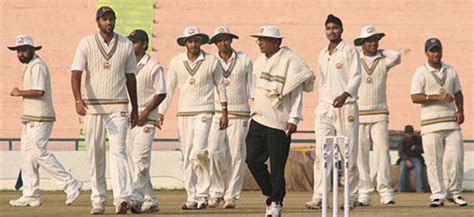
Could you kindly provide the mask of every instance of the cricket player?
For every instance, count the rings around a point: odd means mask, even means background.
[[[217,58],[209,54],[201,49],[201,45],[209,43],[209,37],[203,33],[196,27],[187,27],[184,31],[183,35],[177,38],[178,45],[186,48],[186,51],[176,56],[171,60],[166,78],[167,91],[167,95],[164,101],[159,107],[158,111],[160,115],[159,127],[163,124],[164,115],[170,104],[174,93],[177,87],[180,93],[177,112],[178,120],[178,133],[181,149],[183,156],[183,168],[185,179],[185,187],[187,194],[187,201],[182,205],[182,209],[206,209],[208,206],[208,199],[210,182],[209,173],[208,138],[213,116],[215,112],[215,103],[214,90],[216,89],[222,111],[220,119],[219,130],[223,130],[227,127],[228,121],[227,101],[222,69]]]
[[[467,203],[461,195],[464,172],[464,152],[463,139],[460,126],[464,121],[464,117],[463,96],[459,79],[455,68],[441,61],[443,54],[443,48],[440,40],[436,38],[430,38],[425,43],[425,54],[427,58],[427,62],[416,69],[412,79],[411,92],[411,98],[414,103],[421,105],[421,132],[423,144],[424,157],[427,168],[428,180],[431,191],[431,200],[430,207],[443,207],[445,199],[459,206],[467,206]]]
[[[386,49],[378,50],[379,42],[386,34],[377,31],[374,26],[366,26],[361,29],[360,36],[354,40],[354,45],[363,47],[360,53],[360,59],[362,75],[362,81],[359,90],[359,145],[357,161],[360,176],[357,205],[362,206],[371,206],[371,195],[375,190],[371,180],[369,162],[369,157],[371,142],[373,145],[374,156],[378,165],[375,169],[377,186],[376,187],[380,195],[380,202],[385,205],[395,204],[395,199],[391,183],[391,162],[389,152],[388,117],[389,113],[387,103],[386,91],[388,72],[394,66],[400,64],[400,53],[396,51]]]
[[[354,208],[356,202],[358,198],[357,188],[359,182],[359,178],[356,160],[357,158],[358,133],[359,121],[357,100],[359,87],[361,82],[361,71],[358,51],[350,44],[342,40],[343,26],[342,21],[334,15],[330,14],[325,22],[325,30],[326,36],[329,41],[329,45],[320,52],[319,57],[320,80],[319,85],[319,103],[315,111],[316,152],[314,164],[314,190],[312,200],[306,203],[307,209],[321,209],[323,189],[322,182],[324,178],[330,179],[330,168],[327,174],[323,174],[321,161],[322,157],[322,148],[325,136],[346,136],[349,140],[349,195],[344,196],[349,196],[350,208]],[[328,164],[332,165],[332,158],[328,158]],[[328,150],[328,156],[332,156],[332,150]],[[340,152],[344,152],[342,146]]]
[[[21,63],[25,64],[22,77],[22,88],[15,87],[9,94],[14,97],[21,97],[23,101],[22,130],[21,141],[21,150],[22,162],[21,167],[23,182],[23,187],[22,196],[18,199],[9,201],[10,206],[28,206],[35,207],[41,205],[39,183],[39,168],[46,170],[56,182],[59,187],[67,194],[65,204],[70,205],[76,200],[80,193],[82,182],[75,179],[64,168],[52,153],[48,151],[47,146],[48,140],[52,132],[53,124],[56,119],[52,97],[52,89],[49,69],[46,64],[35,52],[43,47],[37,46],[33,43],[33,39],[27,35],[19,35],[16,39],[16,44],[8,47],[11,50],[17,52],[17,57]]]
[[[215,105],[217,113],[213,118],[209,135],[210,178],[211,182],[209,193],[210,195],[209,208],[216,208],[223,199],[224,201],[224,208],[230,209],[235,208],[237,199],[239,199],[244,179],[244,167],[246,152],[245,138],[248,130],[248,123],[250,115],[250,108],[248,102],[252,95],[252,63],[249,56],[232,48],[232,41],[240,37],[231,32],[229,28],[225,26],[215,28],[214,34],[210,39],[210,44],[215,44],[218,50],[216,56],[220,63],[223,69],[224,82],[226,89],[229,120],[228,128],[224,130],[220,130],[220,118],[221,110],[216,94],[216,101]]]
[[[137,71],[136,75],[137,85],[137,96],[139,117],[135,128],[129,129],[128,134],[127,143],[130,166],[132,172],[133,186],[133,190],[132,197],[134,204],[130,210],[134,213],[150,213],[159,211],[158,197],[154,193],[150,178],[151,150],[155,133],[155,129],[158,119],[157,107],[164,99],[166,95],[166,89],[163,72],[163,68],[159,62],[146,53],[149,45],[149,38],[147,33],[142,30],[138,29],[131,32],[127,39],[132,40],[137,62]]]
[[[92,208],[90,214],[94,215],[103,214],[105,210],[107,189],[105,173],[106,133],[108,137],[110,157],[110,172],[114,198],[115,214],[126,214],[130,207],[129,198],[132,192],[132,182],[127,155],[126,138],[130,120],[132,129],[137,123],[138,117],[138,111],[135,74],[136,70],[136,59],[131,41],[113,31],[116,19],[115,12],[109,6],[103,6],[97,10],[96,17],[99,32],[83,38],[78,45],[71,68],[71,81],[76,107],[76,112],[81,116],[85,116],[86,134],[86,144],[90,167],[89,171],[91,179],[91,196]],[[81,75],[85,73],[85,93],[81,94]],[[128,112],[129,98],[132,109],[129,117]]]

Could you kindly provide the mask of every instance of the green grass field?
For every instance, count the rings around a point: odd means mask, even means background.
[[[397,204],[393,206],[383,206],[378,203],[379,199],[377,194],[373,195],[373,207],[358,207],[350,212],[351,217],[365,216],[378,217],[418,217],[427,216],[431,217],[440,216],[459,216],[474,217],[474,193],[463,193],[466,200],[470,203],[468,207],[457,207],[450,203],[446,203],[444,208],[428,208],[429,197],[429,193],[396,193],[396,200]],[[64,206],[65,195],[61,192],[42,192],[42,199],[43,205],[39,207],[10,207],[7,202],[20,196],[20,192],[6,191],[0,193],[0,216],[5,217],[30,217],[34,216],[57,217],[64,217],[89,216],[90,206],[89,195],[90,191],[83,191],[77,201],[70,206]],[[260,217],[264,216],[264,198],[259,192],[247,191],[243,193],[236,209],[232,210],[226,210],[221,208],[193,211],[184,211],[180,208],[185,199],[185,191],[156,191],[160,198],[160,212],[153,214],[140,214],[144,216],[237,216],[253,217],[256,216]],[[284,202],[283,216],[321,216],[321,211],[304,209],[304,203],[311,197],[311,193],[307,192],[288,192]],[[111,191],[109,194],[109,202],[106,208],[106,215],[114,215],[114,208],[111,203],[112,199]],[[341,211],[338,216],[343,216]],[[332,217],[332,212],[327,214]]]

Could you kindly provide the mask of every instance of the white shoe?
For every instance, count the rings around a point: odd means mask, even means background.
[[[229,200],[225,200],[224,204],[224,208],[227,209],[234,209],[236,206],[236,201],[233,199],[227,199]]]
[[[143,213],[151,213],[158,212],[159,210],[159,206],[157,202],[153,201],[146,201],[142,203],[140,212]]]
[[[363,206],[361,207],[367,206],[371,206],[372,204],[371,205],[371,201],[370,197],[359,197],[359,199],[355,202],[357,206]]]
[[[77,188],[72,191],[67,193],[67,195],[65,203],[66,205],[70,205],[79,197],[81,188],[82,188],[83,183],[79,181],[78,180]]]
[[[197,209],[207,209],[208,207],[208,203],[207,198],[203,197],[204,198],[199,198],[197,204]]]
[[[386,205],[395,205],[395,199],[393,194],[387,196],[381,197],[381,204]]]
[[[129,209],[129,204],[127,200],[123,199],[118,201],[116,206],[115,207],[115,213],[118,214],[127,214],[127,213],[130,208]]]
[[[435,199],[431,201],[430,206],[430,207],[435,208],[444,206],[444,200],[442,199]]]
[[[267,207],[266,217],[280,217],[281,215],[282,206],[281,203],[274,202],[273,201],[269,207]]]
[[[322,201],[320,200],[311,200],[313,201],[306,202],[305,207],[307,209],[322,209]]]
[[[462,207],[466,206],[468,205],[464,198],[461,195],[457,195],[447,199],[448,201],[458,205]]]
[[[192,201],[188,201],[186,202],[182,205],[182,209],[185,210],[192,210],[197,209],[197,204],[198,206],[197,202]]]
[[[37,207],[41,205],[41,200],[38,198],[31,198],[23,197],[23,196],[18,199],[14,200],[10,200],[9,203],[12,206],[23,207],[28,206],[33,207]]]
[[[273,207],[271,205],[267,205],[266,208],[266,212],[265,217],[272,217],[272,215]]]
[[[104,214],[105,210],[105,205],[101,204],[94,204],[93,203],[92,208],[90,212],[91,215],[100,215]]]
[[[209,201],[208,202],[208,208],[214,208],[218,207],[220,202],[223,199],[215,197],[211,197]]]

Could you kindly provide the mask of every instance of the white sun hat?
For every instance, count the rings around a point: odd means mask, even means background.
[[[259,33],[255,35],[251,35],[251,37],[264,37],[281,39],[286,38],[282,36],[278,27],[270,25],[264,25],[260,27],[259,32]]]
[[[36,46],[33,41],[32,37],[27,35],[18,35],[16,39],[16,41],[15,45],[6,46],[11,50],[18,50],[19,47],[28,46],[29,46],[35,49],[35,50],[39,50],[43,47],[41,46]]]
[[[199,28],[193,26],[191,27],[184,28],[183,35],[177,38],[177,42],[180,46],[184,46],[187,39],[194,36],[197,36],[201,38],[203,44],[207,44],[209,41],[209,37],[208,35],[201,32]]]
[[[363,44],[363,40],[371,37],[374,36],[378,37],[379,40],[385,36],[385,35],[386,34],[377,32],[374,26],[372,25],[368,25],[370,26],[365,26],[361,29],[360,36],[354,40],[354,44],[357,46],[359,46]]]
[[[239,37],[235,34],[232,33],[228,27],[224,26],[220,26],[215,29],[214,32],[213,36],[210,38],[209,43],[209,44],[213,44],[217,38],[223,35],[228,35],[233,38],[238,39]]]

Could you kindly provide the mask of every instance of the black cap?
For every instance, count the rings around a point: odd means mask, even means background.
[[[404,129],[405,133],[413,133],[414,131],[414,129],[412,125],[406,125],[405,127],[405,131]]]
[[[148,35],[144,30],[138,29],[133,31],[129,34],[128,39],[132,41],[143,41],[148,43],[149,41]]]
[[[440,49],[442,48],[441,41],[439,39],[435,38],[432,38],[428,39],[425,43],[425,51],[428,51],[435,47],[439,47]]]
[[[106,13],[112,13],[113,17],[116,18],[116,17],[115,13],[111,7],[107,6],[103,6],[99,8],[96,13],[96,19],[103,17]]]
[[[342,29],[343,27],[343,25],[341,20],[337,17],[332,14],[330,14],[327,16],[327,20],[325,21],[325,25],[327,25],[329,23],[333,23],[340,26]]]

